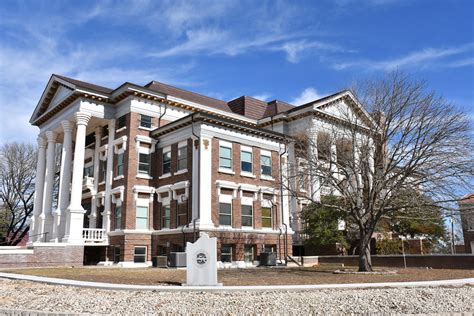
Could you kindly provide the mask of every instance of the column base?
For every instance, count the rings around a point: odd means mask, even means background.
[[[82,234],[83,230],[83,223],[84,215],[86,211],[81,207],[76,209],[70,208],[68,210],[68,220],[69,234],[62,239],[62,242],[73,244],[82,244],[84,243]]]

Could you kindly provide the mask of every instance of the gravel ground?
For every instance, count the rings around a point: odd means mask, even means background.
[[[381,289],[370,289],[283,291],[176,292],[103,290],[52,285],[23,281],[0,279],[0,312],[8,310],[32,310],[61,313],[124,314],[136,315],[147,314],[239,314],[243,315],[256,314],[264,315],[287,314],[296,314],[300,315],[311,314],[357,313],[423,313],[474,312],[474,287],[440,287]]]

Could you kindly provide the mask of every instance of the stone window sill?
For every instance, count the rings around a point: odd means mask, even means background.
[[[120,175],[118,176],[113,178],[114,181],[119,180],[124,178],[124,175]]]
[[[181,169],[183,170],[179,170],[173,174],[176,175],[183,174],[188,172],[188,169]]]
[[[234,175],[235,175],[235,172],[232,170],[230,169],[220,168],[219,167],[218,172],[223,173]]]
[[[121,128],[120,128],[115,131],[117,133],[122,132],[120,131],[126,130],[127,127],[126,126]]]
[[[140,174],[140,173],[135,177],[143,179],[151,180],[154,178],[150,176],[151,175],[145,174]]]
[[[159,179],[163,179],[171,177],[171,173],[165,173],[167,174],[163,174],[163,175],[159,177]]]
[[[138,129],[149,131],[151,131],[155,128],[152,127],[150,128],[142,126],[139,126]]]
[[[272,177],[267,175],[261,175],[261,179],[264,180],[270,181],[274,181],[276,180]]]
[[[245,177],[252,178],[256,178],[256,176],[254,174],[246,172],[242,172],[241,171],[240,176]]]

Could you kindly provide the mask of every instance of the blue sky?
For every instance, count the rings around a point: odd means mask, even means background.
[[[34,141],[38,132],[37,128],[29,126],[28,120],[51,74],[56,73],[114,88],[126,81],[142,84],[157,80],[225,100],[229,100],[244,94],[267,100],[278,99],[299,104],[347,87],[359,80],[381,75],[395,69],[401,69],[427,81],[429,88],[462,107],[474,117],[474,1],[406,1],[376,0],[295,1],[291,2],[266,1],[11,1],[0,1],[0,143],[7,141]]]

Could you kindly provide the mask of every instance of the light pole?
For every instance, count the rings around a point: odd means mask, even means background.
[[[404,264],[404,268],[406,269],[407,268],[406,259],[404,248],[404,240],[407,239],[403,236],[400,236],[401,241],[402,245],[402,252]]]

